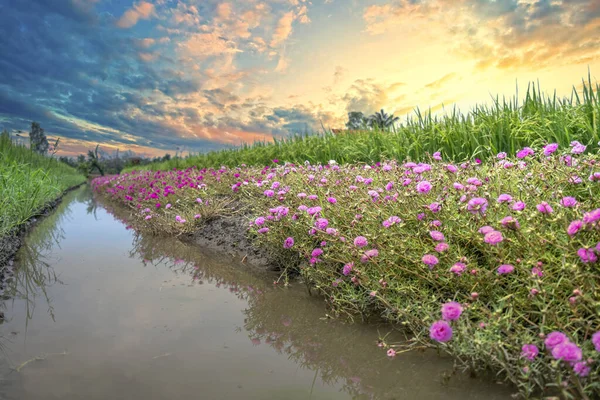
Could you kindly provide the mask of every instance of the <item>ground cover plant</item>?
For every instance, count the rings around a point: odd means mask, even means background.
[[[529,85],[523,101],[517,93],[512,99],[496,98],[492,105],[480,105],[464,114],[455,109],[441,116],[434,116],[429,112],[422,112],[418,110],[404,122],[391,129],[351,130],[336,134],[326,131],[320,134],[298,135],[270,142],[258,142],[237,148],[180,158],[176,157],[167,161],[126,169],[130,171],[134,169],[166,170],[174,168],[184,169],[193,166],[211,167],[249,165],[268,166],[273,158],[295,163],[302,163],[307,160],[312,163],[325,163],[332,158],[341,164],[359,162],[373,163],[388,159],[424,161],[427,153],[442,152],[447,160],[459,161],[473,157],[484,159],[491,158],[500,152],[514,153],[525,146],[540,146],[544,143],[557,143],[563,147],[568,146],[571,141],[578,140],[594,148],[600,139],[600,88],[588,78],[579,89],[574,88],[570,97],[545,96],[538,85]]]
[[[258,242],[290,260],[289,267],[297,269],[307,282],[319,291],[337,314],[353,317],[381,316],[413,333],[413,346],[434,346],[455,356],[462,366],[475,370],[490,369],[514,383],[526,398],[539,391],[560,392],[569,399],[600,396],[600,302],[598,260],[600,253],[600,208],[597,199],[600,192],[600,160],[594,143],[574,141],[563,147],[554,142],[518,149],[514,154],[498,153],[493,159],[482,162],[477,159],[453,164],[437,151],[425,162],[389,160],[373,164],[290,164],[274,160],[266,167],[209,168],[162,171],[138,171],[93,180],[94,189],[133,211],[132,224],[139,229],[161,232],[191,233],[209,219],[228,209],[227,203],[234,200],[248,205],[254,211],[248,227]],[[395,357],[407,345],[380,343],[390,357]],[[298,254],[304,261],[297,264]]]
[[[0,237],[5,235],[26,221],[37,213],[48,203],[56,199],[67,189],[85,181],[84,177],[73,168],[53,158],[38,154],[25,147],[14,144],[7,135],[0,135],[0,208],[1,212],[0,225]]]

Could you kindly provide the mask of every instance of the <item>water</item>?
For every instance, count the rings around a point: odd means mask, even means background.
[[[273,285],[274,275],[260,273],[231,259],[170,239],[139,236],[95,200],[86,186],[67,195],[57,210],[31,233],[19,254],[19,269],[5,294],[13,297],[2,302],[6,320],[0,327],[0,342],[4,355],[0,357],[0,399],[198,399],[508,399],[512,390],[487,379],[475,379],[452,373],[452,361],[432,351],[404,353],[390,360],[376,344],[378,337],[391,331],[388,326],[349,324],[325,318],[326,310],[321,299],[310,296],[300,283],[284,288]]]

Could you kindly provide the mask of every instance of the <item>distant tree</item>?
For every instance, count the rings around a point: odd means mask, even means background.
[[[348,113],[348,121],[346,124],[347,130],[355,130],[364,129],[369,127],[369,119],[361,112],[353,111]]]
[[[104,171],[101,165],[100,164],[100,160],[98,156],[98,151],[99,145],[97,145],[95,151],[89,150],[88,153],[89,171],[91,172],[94,168],[98,170],[103,177],[104,175]]]
[[[394,115],[385,113],[383,109],[380,111],[375,113],[369,117],[370,125],[377,128],[381,130],[386,130],[393,126],[399,119],[399,117],[394,117]]]
[[[164,155],[162,159],[162,161],[169,161],[171,159],[171,155],[168,153]]]
[[[30,149],[35,152],[44,155],[46,154],[50,146],[46,136],[44,133],[44,129],[41,128],[40,124],[36,122],[32,122],[31,130],[29,134],[30,140]]]

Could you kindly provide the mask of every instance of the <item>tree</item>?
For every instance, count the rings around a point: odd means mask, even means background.
[[[355,130],[364,129],[369,127],[369,119],[365,117],[362,112],[353,111],[348,113],[348,121],[345,126],[350,130]]]
[[[103,177],[104,173],[103,169],[100,164],[98,155],[98,151],[99,145],[97,145],[95,151],[88,150],[89,169],[90,173],[94,168],[98,169],[98,170]]]
[[[393,126],[399,119],[399,117],[394,117],[394,115],[385,113],[383,109],[380,111],[375,113],[369,117],[370,122],[371,126],[375,127],[381,130],[386,130]]]
[[[41,128],[40,124],[36,122],[32,122],[31,131],[29,134],[30,140],[30,149],[35,152],[44,155],[46,154],[50,146],[46,136],[44,133],[44,129]]]

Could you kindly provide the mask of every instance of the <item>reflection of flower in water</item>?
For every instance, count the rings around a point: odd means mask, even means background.
[[[261,344],[261,340],[258,338],[252,338],[251,341],[254,346],[257,346]]]

